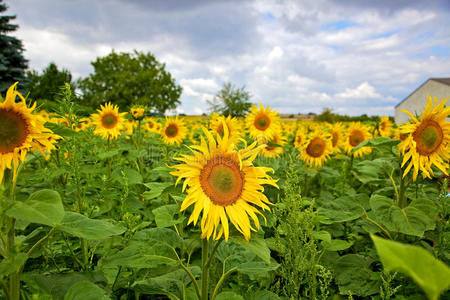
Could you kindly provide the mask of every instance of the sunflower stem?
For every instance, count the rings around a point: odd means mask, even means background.
[[[202,288],[201,299],[204,300],[208,300],[208,285],[209,265],[207,264],[208,260],[209,244],[209,242],[207,238],[203,238],[205,239],[202,239]]]
[[[405,189],[406,191],[405,182],[405,177],[403,176],[403,172],[401,172],[400,177],[400,184],[399,193],[398,206],[402,209],[406,207],[407,205],[407,200],[405,196]]]
[[[217,284],[214,290],[213,295],[212,294],[211,300],[214,300],[221,287],[223,283],[230,274],[237,270],[237,268],[233,268],[223,274],[222,275]]]

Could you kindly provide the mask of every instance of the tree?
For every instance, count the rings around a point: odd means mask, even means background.
[[[215,96],[212,101],[207,101],[210,106],[210,110],[213,111],[218,112],[226,116],[240,117],[245,115],[249,110],[252,104],[249,100],[251,96],[249,92],[245,90],[245,86],[238,88],[234,87],[230,82],[226,82],[228,83],[224,83],[223,87]]]
[[[54,102],[60,93],[61,89],[65,83],[71,83],[72,79],[71,71],[65,69],[59,70],[55,63],[51,62],[46,69],[45,68],[40,76],[37,71],[33,70],[27,72],[28,83],[26,86],[27,91],[30,93],[29,98],[33,100],[43,99],[48,100]]]
[[[177,85],[169,72],[165,70],[165,64],[161,64],[151,53],[144,54],[135,50],[134,53],[117,53],[113,51],[109,55],[96,59],[96,61],[91,63],[94,68],[94,73],[90,74],[87,78],[80,80],[78,84],[83,95],[84,104],[96,107],[106,102],[111,102],[118,105],[123,110],[127,110],[132,104],[139,104],[147,106],[153,112],[163,113],[167,110],[176,108],[176,105],[180,103],[179,98],[183,89]]]
[[[10,20],[15,20],[16,16],[10,16],[2,15],[0,18],[0,94],[5,94],[10,85],[17,81],[21,82],[18,88],[22,88],[25,83],[25,71],[27,68],[27,61],[23,56],[24,49],[21,41],[18,39],[7,34],[18,29],[18,25],[13,24],[9,24]],[[7,9],[7,5],[2,4],[3,0],[0,0],[0,13],[4,13]]]

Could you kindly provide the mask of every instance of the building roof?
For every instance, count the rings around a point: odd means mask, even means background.
[[[413,94],[419,89],[426,83],[431,80],[443,84],[450,86],[450,78],[430,78],[423,83],[411,93],[406,97],[399,103],[394,107],[396,108]]]

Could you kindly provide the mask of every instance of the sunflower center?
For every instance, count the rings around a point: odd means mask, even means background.
[[[417,152],[421,155],[429,155],[433,153],[440,145],[443,139],[443,133],[442,129],[436,121],[429,120],[422,123],[416,130],[413,134],[413,138],[416,143],[416,148]]]
[[[28,135],[28,123],[20,113],[13,111],[2,109],[0,109],[0,152],[1,154],[12,152],[16,148],[21,146],[25,141]]]
[[[270,119],[265,115],[260,115],[255,118],[254,125],[258,130],[262,130],[263,131],[267,129],[269,127],[270,123]]]
[[[387,125],[387,123],[385,122],[381,122],[381,129],[382,131],[386,131]]]
[[[240,169],[238,163],[233,160],[233,159],[221,156],[218,156],[208,161],[201,172],[200,179],[201,187],[205,193],[215,205],[226,206],[234,204],[240,197],[243,189],[244,181],[244,177],[243,173]]]
[[[318,137],[316,137],[310,141],[306,149],[307,154],[312,157],[320,157],[324,153],[326,146],[325,141],[322,139]]]
[[[169,124],[165,130],[165,133],[167,137],[175,137],[177,135],[178,131],[178,127],[174,124]]]
[[[115,115],[111,114],[105,114],[102,118],[102,123],[103,127],[107,128],[108,129],[114,128],[118,121],[117,117]]]
[[[364,133],[359,130],[353,130],[350,135],[349,138],[349,142],[351,146],[355,147],[360,144],[360,143],[364,141]]]

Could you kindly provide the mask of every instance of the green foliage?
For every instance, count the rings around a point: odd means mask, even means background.
[[[218,112],[224,116],[241,117],[245,115],[249,110],[251,106],[250,97],[251,97],[249,92],[245,90],[245,86],[238,88],[234,86],[229,82],[223,84],[223,88],[217,93],[213,99],[208,101],[208,103],[210,106],[210,110],[214,112]]]
[[[24,49],[22,43],[22,41],[8,34],[15,31],[18,29],[18,25],[10,24],[10,21],[14,20],[17,16],[3,15],[7,9],[6,5],[2,3],[4,0],[0,0],[0,74],[0,94],[4,95],[10,86],[17,81],[19,81],[19,89],[22,90],[25,83],[26,83],[25,72],[28,66],[27,65],[28,61],[24,58],[23,53]]]
[[[356,121],[362,122],[366,122],[370,121],[375,122],[379,122],[380,118],[379,116],[370,116],[370,117],[365,114],[364,114],[360,116],[354,116],[340,115],[332,112],[332,109],[328,108],[325,108],[322,113],[314,117],[315,122],[316,121],[333,123],[338,122],[347,122],[351,121],[358,122]]]
[[[439,295],[450,287],[450,268],[440,261],[435,258],[428,252],[422,248],[382,239],[374,235],[371,236],[384,267],[388,271],[398,271],[403,273],[412,278],[424,291],[429,299],[433,300],[438,299]]]
[[[102,104],[106,102],[111,102],[117,105],[123,110],[128,110],[131,105],[138,104],[144,105],[154,112],[163,113],[170,109],[174,109],[180,103],[179,98],[183,89],[177,85],[169,72],[165,70],[165,64],[161,64],[151,53],[144,53],[136,51],[132,53],[116,53],[115,51],[104,57],[99,57],[96,61],[91,63],[94,68],[94,72],[87,77],[83,79],[78,83],[83,95],[83,103],[97,109]]]
[[[27,71],[26,76],[27,74],[28,83],[25,87],[29,94],[29,98],[34,101],[38,99],[41,104],[43,99],[51,102],[55,105],[57,100],[60,96],[61,90],[65,85],[67,83],[71,84],[72,78],[71,71],[64,69],[60,71],[55,63],[51,62],[42,72],[40,75],[37,70]],[[72,93],[74,93],[75,87],[71,85]]]

